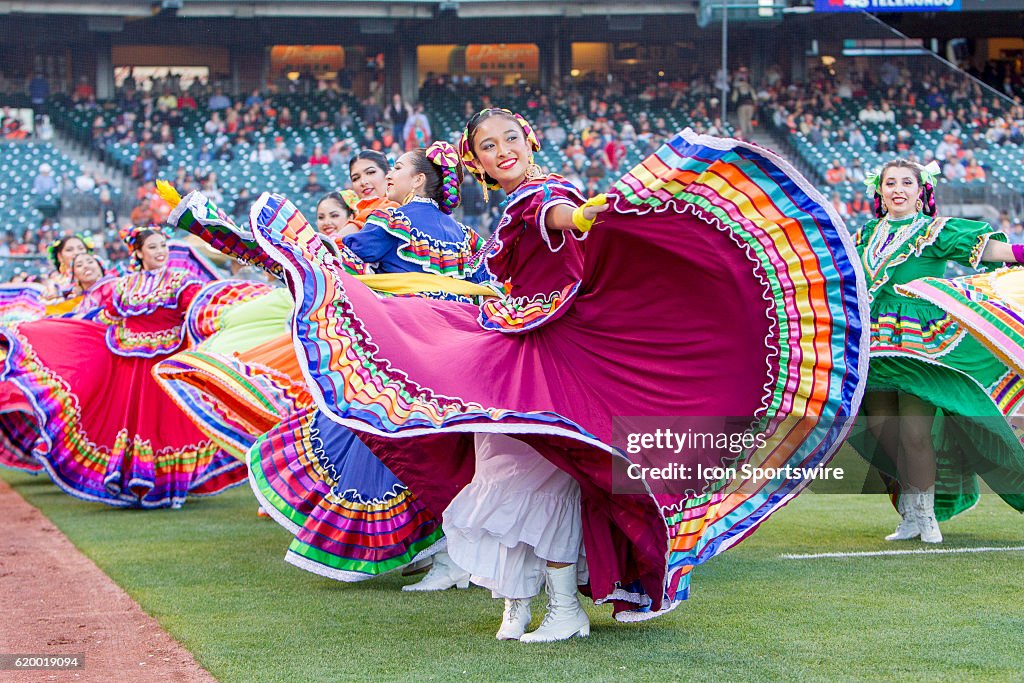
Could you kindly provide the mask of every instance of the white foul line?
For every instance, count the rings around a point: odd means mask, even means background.
[[[929,548],[856,552],[843,552],[808,554],[784,554],[779,557],[783,559],[797,560],[802,559],[842,558],[890,556],[927,554],[949,554],[995,552],[1007,552],[1024,551],[1024,546],[1004,546],[1000,547]]]

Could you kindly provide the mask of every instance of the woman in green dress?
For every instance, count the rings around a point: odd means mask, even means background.
[[[1017,262],[1016,253],[1003,235],[984,222],[936,216],[933,193],[934,173],[910,161],[896,158],[867,180],[873,190],[877,219],[871,220],[857,233],[856,243],[867,277],[871,316],[871,361],[865,405],[869,433],[855,446],[881,469],[903,520],[887,540],[919,538],[926,543],[942,542],[938,525],[977,503],[979,475],[1014,508],[1024,511],[1024,450],[1008,419],[1018,407],[1021,377],[979,343],[942,309],[924,300],[908,296],[901,286],[923,277],[942,277],[949,260],[978,269],[982,262]]]

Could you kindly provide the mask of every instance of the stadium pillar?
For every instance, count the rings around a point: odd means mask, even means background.
[[[100,34],[95,37],[96,70],[95,87],[96,100],[103,100],[112,99],[115,94],[115,84],[111,42],[108,35]]]
[[[551,38],[540,41],[539,47],[539,73],[540,87],[546,91],[550,89],[552,85],[560,81],[561,64],[560,63],[561,54],[559,42],[558,38]]]
[[[386,97],[390,98],[391,95],[397,92],[401,94],[404,101],[409,102],[415,102],[419,96],[419,83],[417,53],[417,45],[401,42],[396,44],[389,45],[385,50],[385,81]]]

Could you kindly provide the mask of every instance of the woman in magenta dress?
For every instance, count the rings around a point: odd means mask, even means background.
[[[32,454],[32,447],[38,437],[37,424],[33,417],[32,405],[15,382],[0,382],[0,466],[35,473],[43,468]],[[72,278],[75,305],[74,309],[62,317],[87,318],[96,314],[109,298],[116,277],[104,275],[103,265],[96,256],[83,250],[71,260],[69,271]],[[40,303],[39,316],[45,314]]]
[[[719,481],[682,481],[674,488],[630,480],[629,468],[640,461],[615,434],[625,416],[744,416],[758,419],[765,446],[742,452],[743,463],[812,467],[826,463],[847,431],[863,392],[866,312],[858,298],[864,287],[851,240],[823,197],[775,155],[751,144],[683,133],[617,181],[609,195],[588,201],[565,179],[540,172],[531,161],[539,146],[526,121],[506,110],[488,109],[471,119],[462,143],[462,160],[486,185],[509,193],[499,225],[479,256],[504,286],[505,296],[478,304],[410,298],[380,298],[358,283],[312,238],[311,229],[284,198],[265,194],[252,210],[254,237],[280,266],[297,303],[293,333],[312,395],[324,415],[352,429],[443,521],[452,557],[507,607],[497,637],[542,642],[589,634],[589,620],[576,595],[577,585],[597,603],[611,603],[618,621],[639,621],[665,613],[687,596],[692,569],[736,543],[800,491],[807,481],[779,476],[754,483],[724,473]],[[550,609],[539,629],[526,635],[529,602],[546,583]],[[712,449],[679,457],[689,464],[720,464],[728,454]]]
[[[225,455],[199,432],[157,385],[150,372],[154,363],[185,345],[184,313],[203,282],[211,278],[201,262],[170,257],[184,252],[179,248],[169,249],[166,238],[159,229],[135,228],[122,232],[140,270],[97,293],[96,303],[103,305],[93,319],[51,319],[21,324],[0,331],[0,352],[6,361],[0,377],[17,385],[31,403],[38,437],[26,445],[60,488],[75,497],[121,507],[180,507],[189,495],[213,494],[245,479],[245,467]]]

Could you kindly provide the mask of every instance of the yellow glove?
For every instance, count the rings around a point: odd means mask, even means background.
[[[607,197],[603,192],[589,199],[585,203],[573,210],[572,219],[574,226],[580,231],[584,233],[588,232],[591,228],[599,212],[595,213],[593,217],[588,219],[584,214],[584,210],[589,207],[601,207],[607,205]]]

